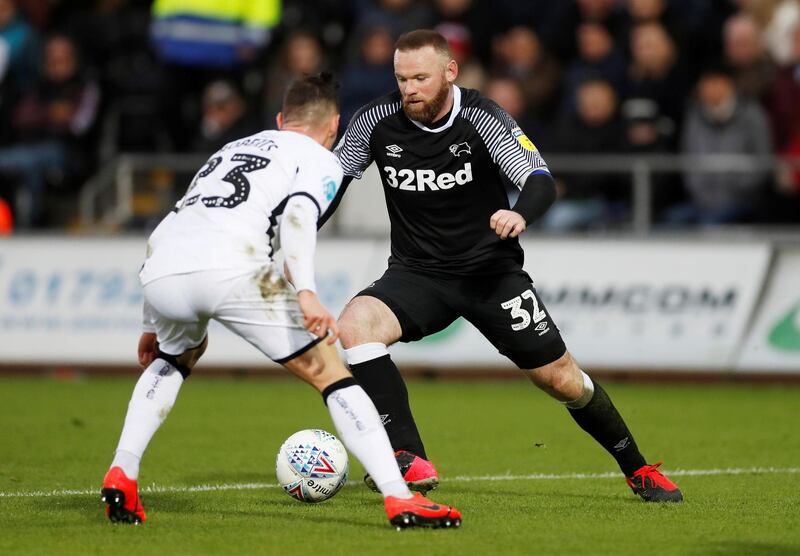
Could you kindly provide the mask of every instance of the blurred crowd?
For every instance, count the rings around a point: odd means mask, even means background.
[[[460,69],[457,85],[481,90],[512,115],[543,154],[660,154],[666,153],[800,156],[800,0],[62,0],[0,0],[0,233],[14,225],[21,230],[62,224],[48,210],[51,197],[75,198],[83,183],[117,152],[211,152],[229,140],[273,126],[286,82],[297,76],[330,68],[341,80],[342,125],[363,104],[395,88],[392,65],[394,39],[414,28],[435,28],[447,38]],[[706,173],[699,170],[653,174],[653,210],[659,227],[733,223],[800,224],[800,166],[761,167]],[[631,182],[628,173],[558,171],[561,200],[539,225],[548,230],[588,230],[621,227],[631,218]]]

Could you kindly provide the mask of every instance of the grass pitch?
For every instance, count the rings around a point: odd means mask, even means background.
[[[430,497],[459,507],[465,522],[459,530],[393,530],[385,519],[380,498],[361,484],[362,468],[351,459],[351,478],[355,481],[329,501],[311,506],[294,501],[275,486],[274,456],[287,435],[305,427],[333,428],[319,395],[297,380],[203,379],[201,370],[186,383],[172,413],[144,457],[140,481],[148,522],[138,527],[110,524],[104,517],[98,489],[117,441],[134,377],[61,381],[46,379],[0,379],[0,554],[322,554],[329,555],[388,554],[715,554],[724,555],[800,554],[800,388],[782,386],[605,384],[649,460],[665,459],[664,469],[681,487],[687,500],[679,505],[647,505],[630,493],[612,459],[574,424],[565,410],[522,380],[505,382],[409,382],[411,400],[430,455],[442,475],[442,485]]]

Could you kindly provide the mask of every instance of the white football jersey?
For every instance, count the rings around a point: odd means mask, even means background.
[[[313,201],[321,215],[333,200],[342,181],[342,170],[335,156],[311,138],[295,132],[269,130],[229,143],[213,154],[192,180],[184,197],[152,233],[148,242],[148,254],[140,275],[143,285],[163,276],[213,269],[256,269],[269,264],[277,247],[280,218],[291,196],[302,195]]]

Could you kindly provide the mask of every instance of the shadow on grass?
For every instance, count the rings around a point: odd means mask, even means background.
[[[173,514],[183,516],[197,516],[210,515],[221,516],[227,519],[245,518],[249,519],[256,518],[263,519],[272,523],[285,523],[290,525],[299,521],[312,521],[316,523],[327,523],[338,527],[345,526],[374,530],[386,528],[386,524],[382,508],[376,505],[375,510],[375,519],[361,519],[353,516],[346,506],[315,511],[310,506],[275,500],[261,500],[248,506],[247,510],[241,508],[241,501],[231,502],[229,506],[216,504],[210,506],[197,499],[172,493],[151,493],[141,497],[149,519],[158,519],[159,514]],[[105,521],[104,505],[100,500],[99,490],[97,496],[87,495],[32,500],[31,506],[38,512],[50,514],[59,513],[80,514],[82,521],[96,523]]]
[[[710,546],[705,546],[702,554],[726,556],[730,555],[733,556],[745,555],[752,556],[795,556],[800,553],[800,545],[796,544],[792,545],[767,543],[749,542],[726,541],[715,543]]]

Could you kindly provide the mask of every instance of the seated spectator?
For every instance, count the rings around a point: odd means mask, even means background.
[[[81,66],[74,42],[64,35],[51,35],[46,42],[42,79],[30,92],[23,96],[14,109],[13,127],[17,140],[15,145],[0,150],[0,171],[11,175],[17,184],[15,196],[16,219],[19,228],[27,228],[42,224],[45,189],[48,179],[62,182],[85,176],[90,169],[92,155],[91,134],[97,116],[100,99],[100,90],[96,83]]]
[[[394,46],[394,39],[388,27],[378,26],[364,30],[365,34],[361,40],[357,59],[346,64],[342,72],[341,81],[341,108],[340,131],[343,131],[356,111],[362,106],[382,95],[397,89],[393,66]]]
[[[768,221],[800,222],[800,24],[795,29],[792,44],[793,48],[791,62],[778,70],[768,98],[768,104],[773,133],[774,146],[779,155],[792,158],[795,166],[780,166],[777,176],[778,190],[768,210],[769,214]]]
[[[262,120],[264,126],[269,129],[275,129],[275,117],[281,109],[284,92],[288,84],[294,80],[303,76],[318,73],[322,70],[325,63],[322,47],[317,36],[306,30],[300,30],[292,31],[285,40],[275,60],[266,70],[265,86],[263,95]]]
[[[683,153],[689,155],[722,154],[737,154],[770,156],[772,151],[766,115],[758,103],[737,93],[733,76],[729,68],[722,66],[714,66],[703,71],[698,82],[696,100],[689,108],[683,128],[681,147]],[[719,224],[748,222],[752,217],[755,202],[764,189],[769,174],[761,170],[716,172],[696,171],[685,172],[684,179],[691,201],[685,204],[676,206],[668,210],[665,215],[665,222],[670,225],[693,224]]]
[[[189,147],[201,110],[199,94],[209,82],[224,78],[243,84],[245,75],[256,62],[271,40],[273,30],[280,21],[280,0],[268,0],[228,2],[212,2],[205,0],[154,0],[151,9],[151,38],[156,55],[163,68],[159,89],[160,113],[174,150],[185,150]]]
[[[17,91],[24,92],[34,84],[37,74],[40,51],[39,37],[35,30],[30,26],[18,9],[14,0],[0,0],[0,37],[7,48],[8,68],[9,77],[14,81],[13,86]]]
[[[515,26],[496,38],[493,44],[494,56],[493,67],[494,73],[514,78],[521,84],[525,99],[526,109],[531,117],[550,123],[557,111],[561,72],[560,66],[543,47],[537,35],[527,26]]]
[[[225,81],[216,81],[209,84],[204,91],[202,98],[202,114],[199,132],[193,146],[195,151],[211,154],[229,142],[256,133],[262,129],[253,118],[248,117],[245,100],[232,83]]]
[[[662,114],[671,119],[676,126],[682,121],[685,100],[688,86],[686,74],[681,64],[675,44],[664,28],[659,23],[646,23],[635,26],[631,33],[631,62],[628,72],[628,80],[627,96],[633,98],[649,98],[657,103]]]
[[[434,29],[444,36],[447,41],[451,53],[458,66],[459,71],[455,84],[460,87],[476,89],[482,89],[486,79],[486,75],[483,67],[473,55],[470,29],[461,23],[448,22],[437,25]]]
[[[539,149],[549,150],[552,143],[551,128],[545,125],[539,120],[531,116],[527,109],[526,101],[520,82],[512,77],[496,76],[489,79],[482,90],[485,97],[494,101],[514,119],[527,136],[531,138]]]
[[[670,153],[675,149],[675,127],[670,120],[661,114],[657,104],[651,99],[632,98],[624,101],[621,108],[624,130],[624,148],[628,153],[640,155]],[[685,200],[685,193],[681,185],[679,175],[675,172],[654,172],[650,174],[651,185],[652,211],[657,220],[667,207],[677,204]]]
[[[579,85],[588,79],[603,79],[609,82],[614,88],[617,96],[623,95],[626,78],[626,61],[621,50],[617,48],[610,33],[603,25],[593,22],[588,22],[580,25],[577,30],[576,37],[578,48],[578,57],[572,63],[566,73],[564,85],[564,103],[561,110],[567,113],[575,113],[576,91]]]
[[[752,16],[744,14],[738,14],[728,19],[725,24],[724,31],[724,53],[726,61],[733,69],[737,88],[740,93],[753,99],[764,102],[775,75],[775,67],[764,47],[760,29]]]
[[[592,173],[570,173],[566,171],[560,171],[559,199],[542,219],[542,228],[549,231],[565,231],[607,227],[623,217],[627,211],[623,198],[627,191],[627,184],[614,174]],[[581,153],[592,154],[620,152],[623,148],[622,139],[624,135],[618,111],[617,93],[608,81],[595,79],[581,83],[577,91],[577,113],[570,117],[559,127],[556,142],[557,153]]]

